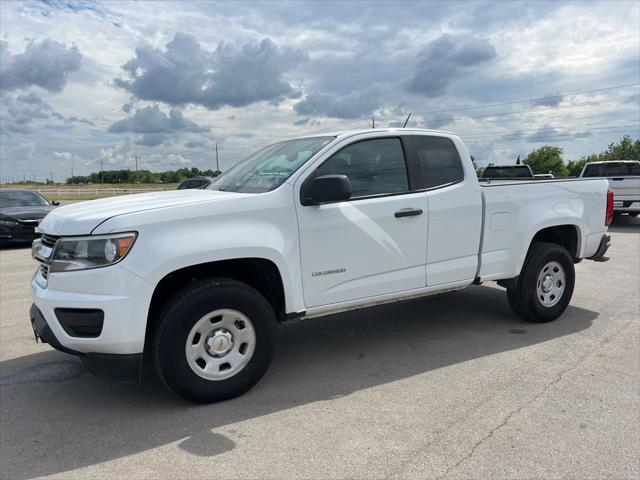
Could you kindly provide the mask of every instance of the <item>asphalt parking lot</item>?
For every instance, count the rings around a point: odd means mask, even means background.
[[[256,388],[238,399],[205,407],[188,404],[166,392],[150,375],[142,385],[114,385],[87,374],[76,359],[35,342],[28,319],[31,274],[35,268],[27,248],[0,251],[0,479],[60,478],[365,478],[639,478],[640,470],[640,222],[624,217],[612,229],[613,242],[608,263],[578,263],[576,289],[571,306],[561,319],[549,324],[529,324],[513,316],[502,288],[488,284],[451,294],[282,326],[277,356],[270,371]]]

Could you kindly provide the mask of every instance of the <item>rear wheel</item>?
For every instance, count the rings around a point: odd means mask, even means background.
[[[229,399],[245,393],[260,380],[270,365],[275,348],[277,329],[276,319],[270,303],[253,288],[243,283],[228,279],[207,279],[189,285],[172,296],[163,307],[154,331],[152,348],[155,367],[159,377],[170,390],[188,400],[201,403],[209,403]]]
[[[568,251],[560,245],[549,243],[534,243],[530,249],[515,288],[506,290],[510,305],[515,313],[532,322],[545,322],[553,320],[560,316],[566,309],[571,299],[575,281],[574,263]]]

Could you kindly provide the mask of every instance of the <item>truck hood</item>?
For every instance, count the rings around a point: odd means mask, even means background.
[[[48,214],[38,227],[37,231],[51,235],[59,236],[80,235],[90,234],[96,227],[108,219],[119,216],[137,212],[182,206],[210,202],[218,202],[246,195],[246,194],[208,190],[200,190],[195,189],[133,194],[97,200],[80,202],[57,208]]]

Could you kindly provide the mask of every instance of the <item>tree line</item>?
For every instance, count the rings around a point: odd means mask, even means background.
[[[609,144],[606,150],[601,152],[583,156],[576,160],[570,160],[565,164],[563,157],[563,149],[559,147],[555,146],[546,145],[532,151],[520,163],[529,165],[535,174],[551,173],[556,177],[579,176],[584,166],[590,162],[617,160],[640,160],[640,139],[632,140],[630,136],[626,135],[620,141]],[[477,168],[480,177],[484,168]],[[514,163],[518,163],[517,159]]]
[[[222,172],[211,170],[201,170],[194,167],[192,168],[183,168],[176,170],[170,170],[162,172],[152,172],[148,170],[139,170],[138,172],[128,169],[98,171],[85,176],[74,176],[66,179],[67,184],[131,183],[159,184],[160,183],[178,183],[188,178],[199,176],[206,176],[213,177],[217,176]]]

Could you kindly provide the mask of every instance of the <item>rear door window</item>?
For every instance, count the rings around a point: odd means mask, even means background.
[[[413,137],[421,170],[423,184],[425,188],[430,188],[442,186],[462,181],[464,177],[464,173],[460,157],[454,144],[449,138],[432,136],[417,135]]]

